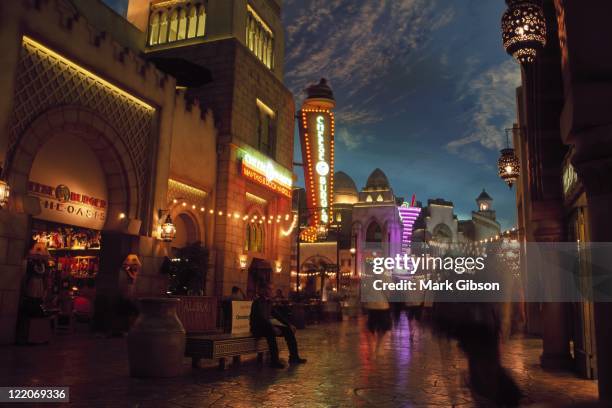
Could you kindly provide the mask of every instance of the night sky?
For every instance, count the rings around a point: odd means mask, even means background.
[[[304,95],[302,89],[324,76],[329,80],[337,99],[336,144],[336,168],[349,174],[361,189],[372,169],[379,167],[387,174],[396,195],[409,197],[414,193],[424,203],[430,198],[442,197],[455,203],[455,210],[460,219],[467,219],[475,206],[475,199],[484,187],[493,198],[502,228],[513,227],[515,220],[514,193],[497,177],[496,164],[500,149],[506,146],[504,128],[511,127],[515,117],[515,89],[520,83],[520,67],[504,51],[501,44],[500,21],[505,5],[501,0],[284,0],[283,16],[286,32],[285,82],[295,95],[298,108]],[[127,0],[105,0],[119,12],[125,14]],[[301,160],[296,132],[296,162]]]

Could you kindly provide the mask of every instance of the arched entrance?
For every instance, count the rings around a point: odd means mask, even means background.
[[[128,234],[130,226],[140,218],[142,190],[138,184],[135,170],[127,148],[111,125],[96,113],[81,107],[64,106],[50,110],[38,117],[21,136],[9,156],[7,174],[17,203],[22,203],[17,210],[27,213],[31,221],[24,232],[26,247],[33,248],[35,243],[43,242],[52,257],[46,266],[47,290],[40,299],[67,316],[73,316],[74,306],[84,302],[74,302],[76,298],[88,300],[85,309],[90,312],[95,301],[97,309],[111,314],[109,307],[98,308],[99,295],[103,292],[108,300],[120,292],[122,283],[127,280],[121,272],[121,265],[127,254],[132,252],[137,242]],[[137,228],[131,234],[139,234]]]
[[[177,215],[174,219],[174,223],[176,228],[176,236],[172,243],[172,248],[182,248],[190,244],[200,241],[197,222],[190,213],[182,212]]]

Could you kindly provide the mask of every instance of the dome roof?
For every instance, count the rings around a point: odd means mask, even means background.
[[[358,193],[357,188],[355,183],[349,175],[341,171],[339,171],[334,174],[334,203],[353,203],[357,201]]]
[[[365,190],[390,190],[390,185],[388,179],[384,172],[380,168],[376,168],[369,176],[366,183]]]
[[[355,183],[349,175],[342,171],[337,171],[334,176],[334,191],[337,193],[349,194],[353,194],[357,195],[357,188]]]
[[[487,200],[491,201],[493,200],[491,196],[483,189],[481,193],[477,198],[476,200],[479,201],[483,200]]]

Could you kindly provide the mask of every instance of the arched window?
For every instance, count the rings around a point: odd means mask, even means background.
[[[205,30],[206,14],[205,9],[203,5],[200,5],[198,9],[197,36],[200,37],[205,35]]]
[[[167,42],[168,40],[168,16],[167,12],[163,11],[160,16],[160,24],[159,35],[158,44],[162,44]]]
[[[263,20],[250,6],[247,6],[246,36],[245,41],[247,46],[261,62],[269,68],[272,69],[273,65],[273,49],[274,39],[272,31]]]
[[[443,242],[447,243],[452,241],[453,237],[453,235],[451,229],[445,224],[437,224],[433,231],[433,240],[437,242]]]
[[[171,12],[170,18],[168,42],[173,42],[177,40],[178,26],[178,10],[176,9]]]
[[[379,194],[376,199],[377,202],[383,202],[384,200],[383,196],[380,194]]]
[[[177,41],[178,40],[182,40],[186,38],[187,28],[187,13],[185,9],[186,8],[181,8],[179,12]]]
[[[206,14],[204,5],[198,2],[194,3],[190,2],[187,5],[181,4],[177,7],[154,7],[149,16],[149,45],[154,45],[183,40],[189,38],[200,37],[205,35],[205,24]]]
[[[366,198],[366,202],[373,202],[373,199],[371,195],[368,195]]]
[[[159,33],[160,26],[159,25],[160,14],[158,12],[154,12],[152,15],[149,27],[149,43],[150,45],[154,45],[158,43]]]
[[[259,252],[264,252],[265,230],[263,224],[255,223],[251,222],[246,224],[245,249],[246,251]]]
[[[196,36],[197,24],[197,9],[195,6],[191,6],[188,13],[188,21],[187,38],[192,38]]]
[[[373,221],[368,227],[366,234],[366,242],[371,243],[381,243],[382,241],[382,230],[380,226],[377,222]]]

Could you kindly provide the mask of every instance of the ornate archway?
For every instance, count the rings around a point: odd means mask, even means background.
[[[38,117],[26,130],[12,152],[6,173],[15,194],[25,196],[28,192],[29,174],[37,154],[43,145],[59,134],[69,135],[79,138],[91,149],[97,158],[106,178],[108,193],[108,209],[105,229],[118,229],[122,225],[118,215],[123,212],[129,219],[139,219],[142,213],[143,189],[138,181],[135,168],[127,147],[112,126],[98,114],[86,108],[74,106],[64,106],[47,111]]]

